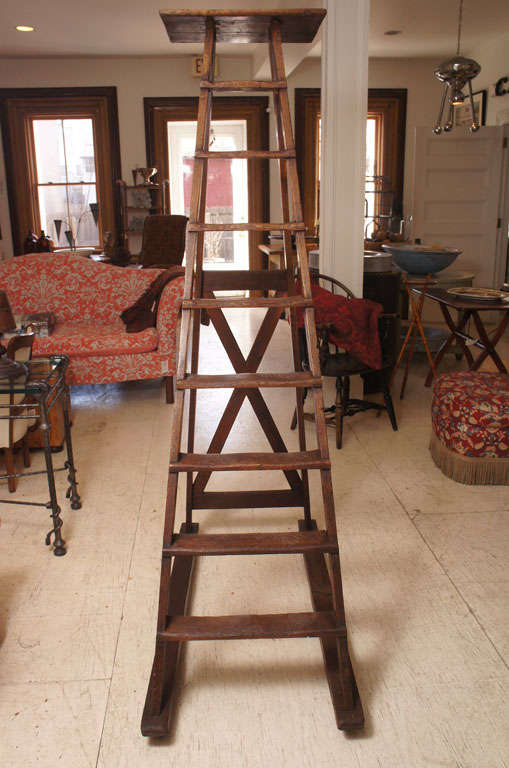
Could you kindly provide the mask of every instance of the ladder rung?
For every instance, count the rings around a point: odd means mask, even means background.
[[[254,222],[222,223],[218,222],[212,223],[188,222],[188,232],[225,231],[269,231],[273,230],[292,231],[305,231],[306,227],[303,222],[276,223],[266,222]]]
[[[313,299],[299,296],[269,297],[237,298],[233,297],[218,297],[217,299],[205,298],[187,299],[182,301],[182,309],[197,309],[240,308],[288,308],[292,307],[299,308],[313,307]]]
[[[256,90],[267,91],[287,88],[287,80],[273,80],[261,81],[257,80],[231,81],[217,81],[213,82],[201,80],[200,88],[209,89],[219,91],[247,91]]]
[[[226,494],[220,491],[204,492],[196,492],[193,488],[192,505],[193,509],[238,509],[292,507],[304,507],[304,499],[303,495],[293,490],[275,490],[255,491],[251,490],[241,491],[230,491]]]
[[[239,389],[273,387],[304,387],[309,388],[322,386],[322,377],[315,377],[308,372],[289,372],[287,373],[246,373],[222,375],[200,375],[186,374],[184,379],[177,379],[176,383],[177,389],[190,389],[229,388]]]
[[[278,614],[238,615],[212,616],[170,616],[166,629],[158,633],[158,639],[168,641],[249,639],[293,638],[331,636],[346,636],[346,628],[339,623],[337,617],[332,611]]]
[[[233,471],[280,470],[318,469],[330,469],[330,460],[322,458],[318,450],[302,451],[304,452],[248,453],[216,454],[212,453],[204,454],[181,454],[179,460],[169,465],[169,472]]]
[[[295,150],[280,150],[276,151],[258,150],[244,150],[242,151],[198,151],[194,154],[196,159],[261,159],[291,159],[296,157]]]
[[[288,275],[286,270],[207,270],[202,272],[203,290],[214,291],[249,290],[270,290],[287,292],[288,288]]]
[[[163,555],[175,556],[180,555],[207,556],[237,555],[274,554],[292,554],[310,552],[338,553],[338,543],[329,538],[326,531],[314,531],[269,533],[217,534],[202,534],[184,533],[176,534],[170,547],[163,549]]]

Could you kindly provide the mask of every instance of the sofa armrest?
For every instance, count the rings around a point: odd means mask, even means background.
[[[184,276],[171,280],[165,287],[162,292],[158,308],[156,325],[159,337],[157,353],[165,355],[175,355],[177,344],[177,322],[180,309],[184,286]]]

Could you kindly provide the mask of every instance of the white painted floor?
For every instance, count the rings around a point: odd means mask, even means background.
[[[45,509],[4,505],[0,506],[0,765],[9,768],[164,768],[267,768],[501,768],[509,765],[509,501],[507,488],[462,486],[443,477],[428,455],[430,391],[423,388],[424,364],[414,365],[404,402],[395,401],[400,430],[393,434],[387,418],[362,413],[347,422],[343,450],[337,451],[330,431],[334,483],[351,651],[367,718],[364,733],[350,736],[336,730],[318,640],[258,641],[189,644],[185,652],[172,735],[163,741],[149,741],[140,735],[140,720],[153,656],[162,528],[171,412],[159,382],[76,388],[73,392],[74,420],[73,434],[83,508],[72,512],[64,499],[65,477],[58,476],[68,554],[58,560],[43,544],[49,525]],[[201,559],[197,570],[191,608],[199,614],[309,610],[307,583],[300,556]],[[202,531],[295,530],[295,514],[287,510],[204,512],[198,516]],[[227,394],[215,391],[200,396],[198,450],[206,448]],[[267,447],[248,405],[243,406],[239,427],[228,443],[229,450],[263,450]],[[289,446],[296,446],[296,435],[288,430],[293,407],[287,391],[265,390]],[[220,474],[211,487],[271,487],[282,480],[257,473],[239,476]],[[281,322],[264,370],[281,370],[289,359],[288,326]],[[211,328],[204,330],[205,372],[228,370]],[[256,309],[236,323],[237,338],[245,350],[262,317]],[[46,498],[43,478],[22,478],[15,498]],[[315,516],[322,521],[318,477],[311,482]],[[42,456],[34,454],[34,466],[42,465]]]

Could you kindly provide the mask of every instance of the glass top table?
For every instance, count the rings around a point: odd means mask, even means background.
[[[81,509],[81,501],[77,490],[76,471],[73,454],[70,424],[70,400],[69,391],[66,381],[66,372],[70,359],[65,355],[55,355],[48,358],[38,358],[23,362],[7,360],[5,354],[0,357],[0,420],[37,419],[36,426],[30,428],[40,428],[43,438],[45,465],[45,470],[0,475],[0,479],[41,474],[47,474],[49,498],[47,502],[4,499],[0,499],[0,503],[39,506],[49,509],[53,526],[46,537],[45,542],[49,546],[53,537],[53,552],[55,556],[61,556],[66,554],[65,542],[62,537],[62,520],[60,516],[61,510],[58,504],[54,473],[58,471],[67,471],[67,478],[69,485],[66,496],[70,501],[71,509]],[[67,459],[62,467],[54,468],[50,441],[50,431],[49,412],[58,403],[62,404]]]

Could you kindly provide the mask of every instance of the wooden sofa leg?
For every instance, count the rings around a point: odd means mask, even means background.
[[[17,478],[12,476],[15,474],[15,468],[14,457],[13,453],[11,449],[6,447],[4,450],[5,463],[7,471],[7,474],[12,475],[8,479],[8,490],[12,493],[16,491],[16,484]]]
[[[173,376],[165,376],[166,399],[166,404],[174,404],[174,387]]]

